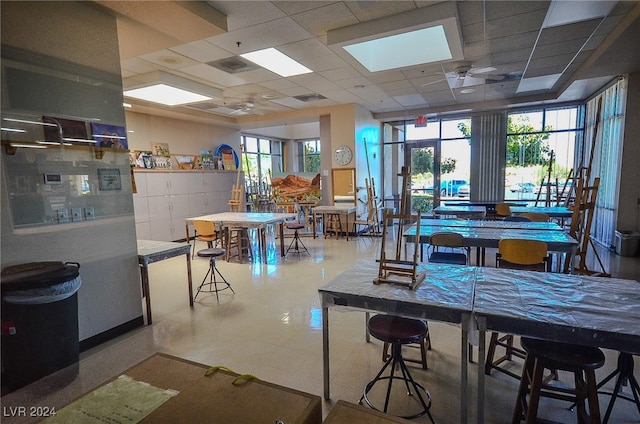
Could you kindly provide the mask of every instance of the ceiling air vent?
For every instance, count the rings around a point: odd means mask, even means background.
[[[257,69],[257,65],[253,63],[236,56],[237,57],[230,57],[210,62],[207,62],[207,64],[228,73],[232,74]]]
[[[304,102],[310,102],[319,100],[326,99],[326,97],[316,93],[312,94],[311,94],[295,96],[293,97],[297,99]]]

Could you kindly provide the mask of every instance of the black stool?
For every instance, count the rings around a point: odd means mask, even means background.
[[[617,397],[630,401],[635,403],[640,414],[640,386],[634,375],[634,360],[632,354],[624,352],[619,352],[617,366],[616,370],[602,380],[596,387],[599,389],[612,379],[617,376],[613,393],[606,393],[611,395],[612,397],[609,403],[604,417],[602,423],[606,424],[608,421]],[[621,393],[621,389],[622,385],[628,383],[629,383],[633,398],[627,396]]]
[[[200,250],[197,253],[198,257],[206,257],[210,258],[210,265],[208,270],[194,297],[194,302],[200,292],[209,293],[215,293],[218,304],[219,300],[218,292],[223,290],[230,289],[234,294],[236,293],[217,268],[215,262],[215,257],[224,256],[226,253],[225,249],[219,248],[210,248],[206,249]],[[221,288],[218,288],[218,282],[216,278],[216,273],[223,281],[219,283],[225,286]],[[208,289],[204,289],[204,286],[209,286]],[[207,276],[209,279],[207,282]]]
[[[600,423],[600,416],[595,376],[595,370],[603,366],[605,361],[604,353],[598,348],[532,339],[521,337],[521,344],[527,355],[521,379],[512,420],[512,424],[520,423],[522,419],[531,424],[536,422],[539,401],[541,396],[573,402],[577,405],[578,423]],[[566,388],[544,384],[543,379],[544,369],[569,371],[574,374],[575,388]],[[585,400],[589,402],[589,415],[586,411]],[[530,398],[528,404],[526,398],[530,392]]]
[[[414,414],[400,417],[408,419],[419,418],[427,413],[433,424],[434,420],[429,412],[431,404],[431,397],[428,391],[420,384],[414,381],[402,357],[401,347],[405,344],[420,343],[427,335],[428,328],[426,323],[421,320],[385,315],[375,315],[368,320],[368,331],[374,337],[382,341],[391,343],[391,354],[375,378],[366,385],[360,403],[365,402],[370,408],[387,413],[391,394],[391,390],[394,379],[403,381],[406,387],[408,396],[416,395],[422,409]],[[383,380],[389,380],[383,410],[376,408],[368,398],[369,393],[377,382]],[[390,375],[383,376],[384,372],[391,365]],[[400,369],[402,375],[395,375],[396,366]],[[422,394],[421,390],[426,396],[427,402]]]
[[[300,223],[287,223],[286,225],[287,229],[294,230],[294,236],[287,250],[285,256],[291,250],[299,255],[302,251],[306,252],[310,256],[311,256],[308,250],[300,238],[298,230],[305,228],[305,225]],[[303,247],[300,250],[300,244]]]

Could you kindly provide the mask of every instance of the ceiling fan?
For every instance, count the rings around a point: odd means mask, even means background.
[[[487,81],[500,81],[505,79],[507,75],[491,73],[497,70],[495,67],[474,68],[470,62],[462,62],[451,71],[450,72],[446,72],[442,64],[442,72],[437,74],[444,75],[444,78],[426,83],[421,85],[422,87],[438,83],[442,81],[447,81],[451,89],[466,87],[484,84]]]
[[[254,113],[255,102],[252,98],[244,100],[237,104],[227,105],[227,107],[234,110],[229,114],[232,115],[258,113],[256,110]]]

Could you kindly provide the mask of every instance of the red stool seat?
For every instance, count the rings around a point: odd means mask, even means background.
[[[372,317],[368,320],[368,328],[370,335],[380,340],[391,344],[391,354],[374,379],[367,383],[359,403],[364,403],[372,409],[387,413],[393,392],[395,400],[399,391],[392,392],[392,387],[394,380],[401,380],[405,388],[404,395],[408,395],[410,399],[414,399],[415,403],[419,410],[403,415],[397,415],[407,419],[414,419],[427,414],[433,424],[435,422],[429,411],[431,404],[431,396],[427,389],[413,379],[402,357],[401,345],[419,343],[428,335],[428,327],[425,321],[388,315],[379,314]],[[382,380],[387,380],[386,394],[383,407],[378,409],[369,397],[375,385]],[[390,369],[389,374],[385,374],[386,369]],[[400,371],[397,375],[396,368]]]
[[[426,336],[428,329],[427,325],[425,321],[394,316],[384,315],[374,315],[368,322],[369,331],[372,336],[380,340],[385,342],[403,344],[420,343]]]
[[[301,229],[305,228],[305,225],[300,223],[287,223],[286,225],[287,229],[295,230],[297,229]]]

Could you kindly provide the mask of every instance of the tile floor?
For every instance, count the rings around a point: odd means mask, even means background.
[[[365,237],[347,240],[302,238],[312,254],[280,258],[272,234],[270,238],[268,265],[219,262],[219,268],[233,286],[236,295],[223,291],[219,305],[212,295],[200,296],[194,308],[189,308],[185,280],[185,258],[175,258],[150,265],[153,315],[153,325],[143,327],[81,354],[78,378],[61,388],[54,375],[2,398],[3,423],[27,423],[35,420],[6,416],[7,408],[15,406],[54,406],[58,408],[156,352],[163,352],[210,365],[223,365],[241,373],[251,373],[261,379],[323,396],[321,313],[317,288],[331,280],[360,258],[376,257],[380,239]],[[364,386],[381,368],[381,343],[376,340],[366,343],[364,337],[364,314],[360,312],[331,312],[331,393],[333,401],[341,399],[357,403]],[[433,349],[428,353],[429,371],[410,363],[414,377],[427,387],[433,398],[432,414],[437,424],[459,423],[460,330],[454,326],[431,322],[430,327]],[[487,380],[487,423],[509,423],[518,381],[495,371]],[[617,277],[640,280],[640,258],[623,258],[601,248],[599,253],[608,271]],[[543,400],[540,415],[553,422],[572,423],[576,420],[566,403]],[[640,414],[630,402],[618,400],[610,423],[639,423]],[[193,259],[194,287],[205,274],[208,264],[205,259]],[[607,352],[607,364],[597,374],[599,379],[615,368],[615,352]],[[475,366],[469,373],[471,387],[475,387]],[[323,409],[325,416],[334,402],[323,401]],[[601,395],[601,408],[606,408],[607,396]],[[430,420],[425,416],[413,421],[427,424]],[[636,357],[636,376],[640,377],[640,365]],[[475,390],[471,390],[471,402],[475,402]],[[470,422],[477,419],[472,412]]]

